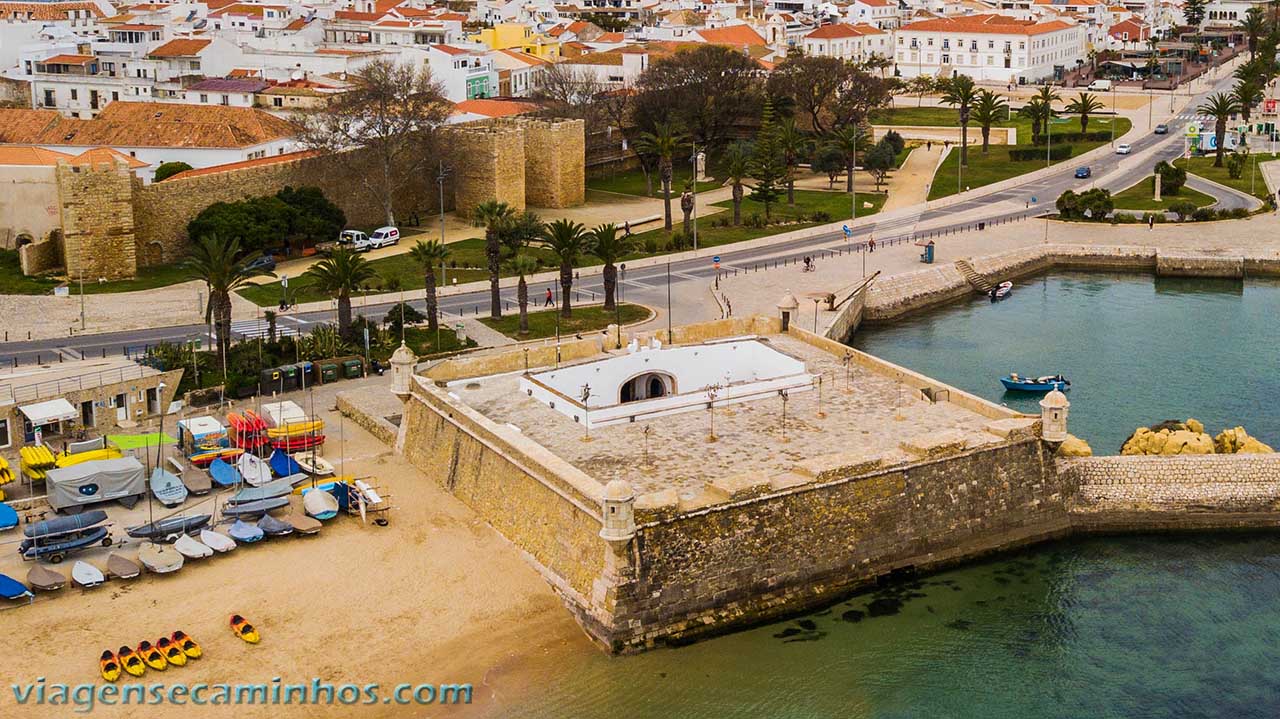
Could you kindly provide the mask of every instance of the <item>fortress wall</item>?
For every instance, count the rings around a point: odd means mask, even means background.
[[[445,141],[452,155],[455,201],[455,208],[460,215],[469,216],[478,205],[491,200],[505,203],[518,211],[526,208],[526,158],[523,129],[510,123],[478,123],[445,128]]]
[[[786,489],[693,511],[643,525],[634,541],[634,572],[616,587],[617,599],[606,644],[623,651],[685,641],[767,621],[832,601],[893,571],[932,568],[1068,533],[1069,486],[1055,471],[1046,449],[1037,439],[1026,439],[921,462],[831,479],[824,473]]]
[[[1155,273],[1159,276],[1190,277],[1215,277],[1240,279],[1244,277],[1244,258],[1240,256],[1216,256],[1186,253],[1171,253],[1163,250],[1158,253]]]
[[[570,607],[578,611],[584,623],[590,621],[590,603],[586,598],[603,568],[605,545],[599,537],[602,488],[594,479],[517,432],[498,425],[467,406],[448,397],[448,392],[419,377],[403,414],[405,456],[431,480],[450,492],[524,552]]]
[[[135,215],[132,204],[134,178],[124,161],[96,166],[74,166],[60,161],[55,170],[59,196],[61,225],[63,233],[63,260],[70,278],[91,281],[129,279],[135,277],[138,266],[135,239]]]

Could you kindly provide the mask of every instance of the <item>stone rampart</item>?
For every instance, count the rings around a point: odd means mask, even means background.
[[[62,255],[62,244],[60,239],[46,239],[22,246],[18,248],[20,267],[23,274],[29,276],[45,274],[59,269],[64,266]]]
[[[491,200],[505,203],[518,211],[526,208],[526,164],[525,133],[519,126],[511,123],[476,123],[447,128],[446,141],[454,158],[455,206],[459,214],[469,216],[478,205]]]
[[[110,164],[74,166],[60,161],[55,171],[58,185],[63,243],[62,258],[69,277],[88,281],[129,279],[136,276],[137,268],[133,198],[134,179],[127,165],[121,159]]]
[[[526,119],[518,119],[518,125],[524,132],[525,177],[525,200],[528,205],[543,208],[561,208],[579,205],[585,201],[585,126],[583,120],[559,120],[553,121]]]
[[[1029,439],[916,463],[867,471],[866,463],[846,462],[849,471],[801,476],[785,489],[770,485],[759,497],[748,491],[721,504],[640,525],[630,571],[622,571],[607,637],[597,637],[616,650],[631,650],[673,641],[681,642],[757,623],[824,604],[894,571],[930,568],[1068,533],[1068,491],[1039,440]]]

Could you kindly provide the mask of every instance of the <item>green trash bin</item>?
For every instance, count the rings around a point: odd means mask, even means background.
[[[325,363],[320,365],[320,383],[336,382],[339,378],[339,366],[335,363]]]
[[[342,362],[343,372],[343,376],[348,379],[359,378],[363,376],[363,370],[362,361],[358,359],[347,360]]]

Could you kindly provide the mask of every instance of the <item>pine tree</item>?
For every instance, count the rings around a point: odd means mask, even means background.
[[[783,195],[788,170],[782,146],[780,126],[775,116],[772,100],[766,99],[761,119],[761,126],[754,144],[751,175],[757,182],[752,188],[751,198],[764,204],[766,221],[770,219],[770,206]]]

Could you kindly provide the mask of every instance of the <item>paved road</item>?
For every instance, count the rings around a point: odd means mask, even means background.
[[[1053,201],[1066,189],[1080,190],[1099,185],[1118,192],[1146,177],[1155,161],[1176,159],[1183,151],[1183,136],[1186,125],[1197,118],[1191,109],[1170,120],[1168,135],[1147,134],[1131,142],[1133,155],[1155,148],[1150,160],[1116,173],[1124,156],[1110,155],[1091,162],[1093,178],[1085,180],[1073,178],[1078,163],[1065,163],[1048,176],[1014,188],[972,197],[954,205],[858,227],[851,239],[839,233],[780,242],[765,247],[737,250],[726,246],[720,253],[723,268],[747,269],[764,261],[783,262],[823,252],[859,251],[869,234],[882,244],[908,240],[924,232],[940,233],[973,227],[977,221],[947,222],[958,215],[979,216],[989,223],[1016,221],[1053,211]],[[46,362],[134,351],[162,342],[184,342],[200,337],[207,346],[212,339],[204,325],[190,325],[89,335],[70,339],[0,343],[0,364]],[[666,303],[668,282],[708,282],[716,272],[706,257],[673,262],[668,265],[626,270],[622,277],[622,296],[627,300],[660,306]],[[441,298],[441,309],[446,315],[463,316],[488,313],[488,292],[482,291]],[[307,332],[316,324],[333,321],[333,311],[283,315],[277,323],[282,332]],[[1256,199],[1193,180],[1188,185],[1219,198],[1219,207],[1256,207]],[[593,269],[574,285],[579,302],[603,295],[600,274]],[[265,327],[255,321],[237,321],[232,328],[236,338],[265,335]],[[357,312],[380,319],[393,304],[357,305]],[[1210,90],[1203,91],[1187,106],[1194,109],[1209,93],[1228,87],[1232,78],[1228,75]],[[544,282],[530,287],[530,297],[540,305],[547,287],[558,288]],[[503,303],[514,309],[516,301],[513,288],[503,290]],[[1066,130],[1072,126],[1058,123],[1055,127]],[[422,309],[424,301],[418,300],[411,303]],[[979,215],[968,214],[980,209],[989,210]]]

